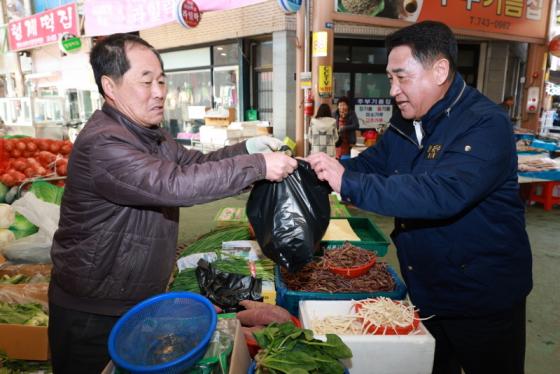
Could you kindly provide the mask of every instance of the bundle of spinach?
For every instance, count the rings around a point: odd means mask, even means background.
[[[352,357],[352,353],[348,346],[336,334],[326,334],[326,341],[315,340],[311,330],[297,328],[292,322],[280,324],[274,323],[254,334],[256,340],[261,349],[255,357],[257,374],[277,374],[281,373],[300,374],[342,374],[345,368],[338,360]]]

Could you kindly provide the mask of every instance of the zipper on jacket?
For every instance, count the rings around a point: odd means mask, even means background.
[[[411,142],[420,150],[424,149],[422,144],[419,144],[406,134],[401,130],[395,126],[390,123],[388,125],[397,131],[407,139]]]

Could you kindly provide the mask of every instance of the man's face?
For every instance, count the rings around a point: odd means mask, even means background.
[[[111,93],[113,103],[116,108],[136,123],[145,127],[150,127],[158,124],[163,120],[164,110],[164,104],[167,88],[164,74],[157,56],[149,49],[143,46],[134,45],[127,48],[127,56],[130,63],[130,68],[123,76],[119,82],[114,82],[114,87]]]
[[[406,46],[398,46],[391,50],[388,58],[387,73],[391,85],[390,94],[394,99],[404,119],[421,119],[437,101],[443,97],[442,89],[432,68],[425,69],[423,65],[413,57],[410,47]]]

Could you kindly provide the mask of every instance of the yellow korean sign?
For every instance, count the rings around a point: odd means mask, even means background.
[[[319,65],[318,92],[320,97],[332,97],[332,66],[326,65]]]
[[[326,31],[321,31],[317,32],[313,32],[312,37],[312,57],[326,57],[328,53],[328,35]]]

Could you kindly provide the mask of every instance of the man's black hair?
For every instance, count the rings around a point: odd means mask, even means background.
[[[456,71],[457,67],[458,50],[456,38],[450,28],[443,23],[435,21],[424,21],[409,26],[396,31],[387,36],[385,42],[387,53],[388,56],[392,49],[399,46],[407,46],[411,48],[413,57],[421,63],[424,67],[428,67],[437,60],[443,57],[449,61],[450,70],[448,79],[452,79]]]
[[[143,46],[151,50],[157,56],[163,71],[163,62],[160,55],[155,48],[143,39],[133,34],[117,33],[101,39],[92,49],[90,55],[90,63],[92,67],[96,84],[101,95],[105,97],[101,82],[102,75],[108,76],[118,82],[122,77],[130,68],[130,62],[127,57],[126,50],[134,45],[138,45]]]

